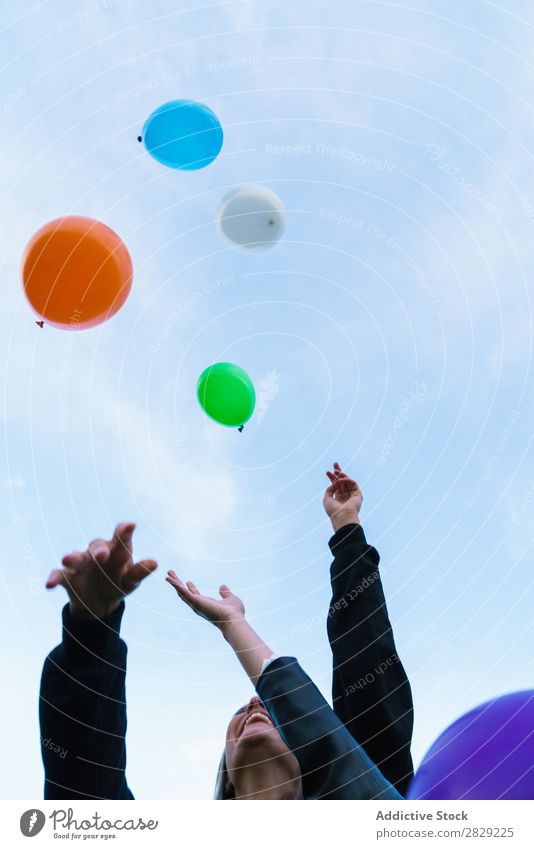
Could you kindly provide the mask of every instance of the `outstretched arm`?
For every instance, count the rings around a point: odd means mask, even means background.
[[[124,799],[133,798],[125,779],[126,751],[125,743],[126,723],[125,680],[127,648],[118,635],[124,607],[123,602],[120,607],[108,616],[94,621],[73,617],[67,604],[63,611],[63,641],[46,658],[42,672],[39,711],[42,755],[45,769],[45,799]]]
[[[63,558],[64,569],[52,571],[46,587],[64,586],[71,602],[64,607],[62,642],[46,657],[42,675],[39,707],[42,755],[45,769],[45,799],[133,799],[125,778],[126,751],[125,746],[126,719],[125,682],[127,648],[119,635],[124,606],[123,597],[135,589],[144,577],[157,568],[154,561],[132,562],[132,535],[135,526],[130,523],[117,526],[111,541],[94,540],[84,553],[76,552]]]
[[[335,559],[331,567],[332,598],[327,621],[328,634],[333,654],[333,707],[354,738],[358,740],[385,775],[397,788],[401,794],[405,794],[413,772],[410,750],[413,725],[413,705],[410,685],[396,649],[379,572],[379,555],[375,548],[368,545],[359,517],[363,497],[356,482],[344,474],[337,463],[332,472],[326,472],[331,482],[324,495],[324,505],[335,532],[329,543]]]
[[[179,597],[198,615],[217,626],[234,651],[244,670],[255,686],[259,679],[264,663],[273,656],[273,652],[263,641],[246,620],[243,602],[224,584],[219,588],[220,599],[215,599],[201,594],[194,583],[190,581],[184,584],[174,571],[170,570],[166,579],[175,589]]]

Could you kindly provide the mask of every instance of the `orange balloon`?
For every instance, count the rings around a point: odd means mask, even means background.
[[[63,329],[86,329],[98,325],[111,317],[122,307],[130,292],[133,274],[131,257],[124,243],[112,229],[98,220],[80,216],[68,216],[50,221],[36,232],[26,247],[22,264],[22,277],[25,293],[33,309],[48,324]]]

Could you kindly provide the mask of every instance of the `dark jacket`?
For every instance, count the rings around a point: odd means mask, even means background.
[[[41,732],[41,748],[45,771],[44,799],[133,799],[125,779],[126,751],[125,743],[126,723],[125,682],[127,647],[118,634],[125,605],[123,601],[117,611],[102,620],[81,620],[70,616],[68,604],[64,607],[62,642],[46,658],[42,674],[39,709]]]
[[[413,703],[410,685],[396,649],[378,568],[380,558],[376,549],[367,543],[363,529],[360,525],[352,524],[341,527],[328,542],[335,559],[331,566],[332,598],[327,620],[327,631],[333,655],[333,679],[332,696],[334,710],[351,734],[361,745],[386,777],[404,797],[414,770],[410,750],[413,728]]]
[[[298,760],[302,776],[303,793],[304,799],[367,799],[398,800],[402,797],[382,774],[363,749],[353,738],[317,688],[299,665],[295,658],[281,657],[274,660],[262,674],[256,686],[257,692],[286,744]]]

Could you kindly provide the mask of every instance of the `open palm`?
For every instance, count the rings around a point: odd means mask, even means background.
[[[167,583],[174,587],[179,597],[200,616],[218,626],[223,625],[231,620],[244,619],[245,609],[242,600],[231,592],[229,588],[223,584],[219,589],[220,599],[210,597],[201,594],[194,583],[190,581],[183,583],[174,571],[170,570],[166,578]]]

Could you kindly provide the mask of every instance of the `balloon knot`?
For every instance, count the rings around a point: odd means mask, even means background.
[[[44,321],[36,321],[35,323],[42,329],[44,325]]]
[[[142,141],[142,136],[138,136],[137,139],[137,141],[141,143]]]
[[[244,427],[244,425],[242,425],[238,427],[238,431],[241,432],[243,431]]]

